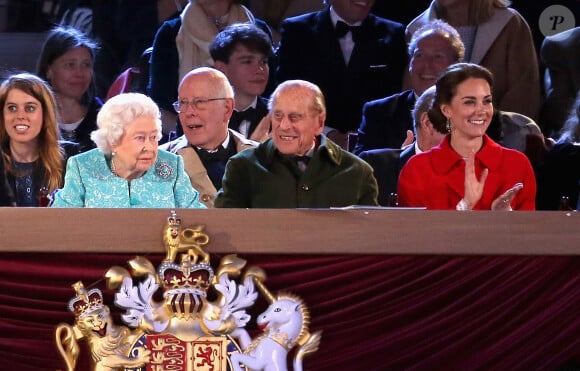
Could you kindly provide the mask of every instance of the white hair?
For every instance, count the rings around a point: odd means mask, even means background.
[[[161,129],[160,110],[154,101],[146,95],[138,93],[123,93],[109,99],[101,108],[97,116],[97,127],[99,128],[91,133],[91,138],[99,150],[109,156],[112,152],[111,145],[116,145],[123,135],[127,125],[142,116],[151,117],[155,119],[158,132],[158,138],[160,139],[162,134]]]

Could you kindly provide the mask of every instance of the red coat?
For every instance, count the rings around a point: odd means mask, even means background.
[[[465,160],[451,148],[448,135],[440,144],[428,151],[412,156],[402,170],[398,184],[398,198],[400,206],[409,207],[425,207],[429,209],[444,209],[454,210],[458,202],[463,198],[464,192]],[[535,210],[536,181],[532,167],[526,156],[520,152],[502,147],[485,135],[483,145],[475,158],[476,175],[479,179],[484,168],[490,169],[480,201],[472,208],[478,210],[490,210],[492,201],[520,181],[524,185],[511,203],[513,210]]]

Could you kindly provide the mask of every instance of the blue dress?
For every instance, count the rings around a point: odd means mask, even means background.
[[[88,207],[111,208],[206,208],[199,200],[199,193],[193,188],[185,171],[182,157],[159,149],[156,163],[142,177],[135,179],[130,182],[113,174],[110,169],[107,158],[99,149],[94,149],[68,159],[64,188],[57,192],[52,207]]]

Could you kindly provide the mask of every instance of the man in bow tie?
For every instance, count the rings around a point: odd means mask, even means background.
[[[193,187],[199,191],[201,201],[208,207],[213,207],[214,200],[218,189],[222,186],[222,178],[226,164],[230,157],[242,150],[256,146],[258,143],[247,139],[236,131],[228,129],[228,123],[234,108],[234,91],[227,78],[223,73],[213,68],[201,67],[193,70],[186,74],[179,85],[178,99],[173,105],[179,116],[184,135],[159,147],[171,152],[179,154],[183,157],[185,169],[189,176]]]
[[[403,72],[408,60],[403,25],[393,21],[378,17],[369,12],[375,0],[328,0],[326,8],[320,11],[289,18],[281,24],[281,38],[277,54],[277,63],[276,80],[280,82],[291,79],[300,79],[312,82],[320,87],[325,96],[328,110],[327,125],[324,133],[346,149],[346,134],[357,129],[360,123],[362,107],[365,102],[393,94],[401,90]]]
[[[227,27],[219,33],[209,47],[210,53],[214,61],[214,67],[226,75],[234,89],[235,97],[235,107],[229,122],[229,127],[239,132],[246,137],[258,141],[262,141],[268,138],[271,123],[267,117],[267,99],[261,96],[264,92],[269,80],[269,60],[274,54],[269,36],[256,25],[248,23],[237,23]]]
[[[301,80],[290,80],[279,85],[272,94],[269,104],[272,127],[271,138],[262,143],[257,147],[235,154],[227,163],[222,185],[215,200],[215,207],[236,208],[317,208],[344,207],[352,205],[377,205],[377,184],[370,166],[359,158],[343,149],[322,134],[326,117],[326,109],[322,92],[315,84]]]

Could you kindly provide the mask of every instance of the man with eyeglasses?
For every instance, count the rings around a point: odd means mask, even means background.
[[[319,87],[312,83],[302,80],[289,80],[276,87],[269,101],[269,112],[272,122],[271,138],[261,143],[258,147],[241,152],[232,157],[227,164],[222,184],[215,201],[215,207],[234,208],[317,208],[344,207],[354,205],[377,205],[377,184],[370,165],[342,148],[322,134],[326,117],[326,109],[323,95]]]
[[[247,139],[239,133],[228,128],[228,123],[234,108],[234,92],[226,76],[221,72],[215,69],[207,67],[202,67],[193,70],[186,74],[180,84],[178,91],[178,100],[172,104],[178,115],[184,134],[180,137],[159,147],[171,152],[179,154],[183,157],[185,169],[189,176],[193,187],[199,191],[201,201],[208,207],[213,207],[216,191],[221,188],[222,179],[228,159],[239,151],[256,146],[258,143]]]

